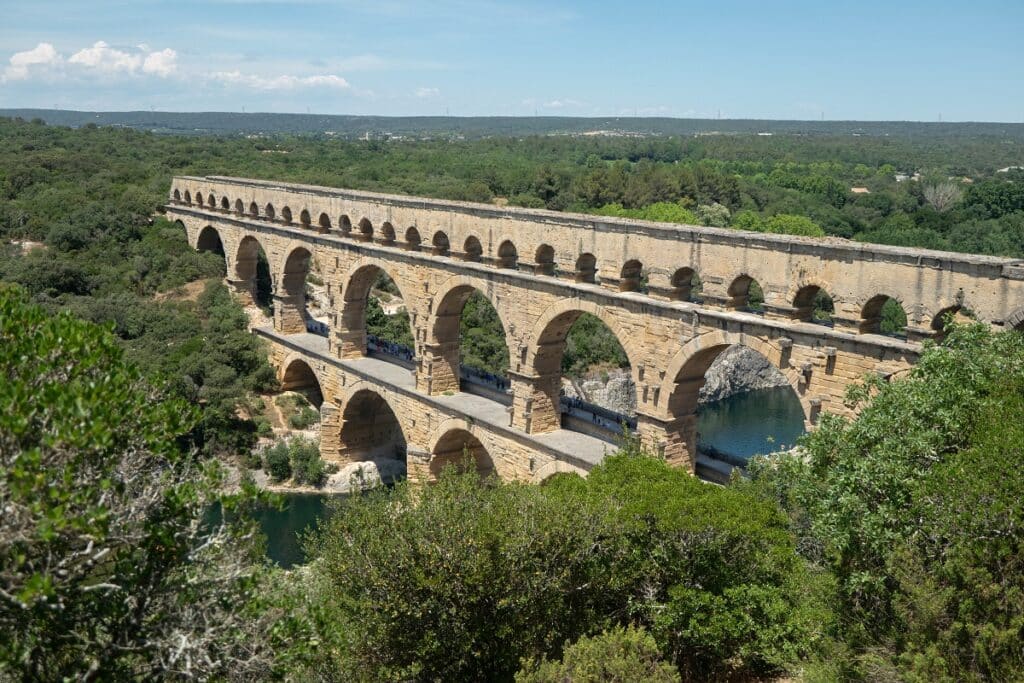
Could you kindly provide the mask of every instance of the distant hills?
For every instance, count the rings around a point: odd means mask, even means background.
[[[613,117],[591,118],[571,117],[412,117],[212,112],[177,113],[173,112],[94,112],[42,109],[0,109],[0,117],[39,118],[52,125],[80,127],[90,123],[103,126],[119,126],[165,134],[198,135],[238,135],[271,134],[328,135],[347,138],[395,136],[413,138],[458,136],[468,138],[526,135],[578,135],[593,134],[650,136],[716,134],[769,134],[854,135],[907,137],[962,137],[993,136],[1024,139],[1024,124],[972,122],[941,123],[886,121],[822,121]]]

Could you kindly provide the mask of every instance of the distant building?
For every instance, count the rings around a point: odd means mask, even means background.
[[[1012,171],[1024,170],[1024,166],[1010,166],[1003,168],[999,169],[995,172],[1000,173],[1008,173]]]
[[[898,173],[894,176],[897,183],[905,182],[905,181],[909,180],[910,176],[906,174]]]
[[[850,190],[851,193],[856,194],[870,194],[870,190],[865,187],[852,187]]]

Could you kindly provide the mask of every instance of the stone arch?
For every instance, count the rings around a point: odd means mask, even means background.
[[[210,225],[207,225],[199,232],[195,248],[199,251],[208,251],[222,256],[226,256],[226,251],[221,236],[217,229]]]
[[[1015,310],[1006,318],[1005,325],[1006,328],[1018,331],[1024,331],[1024,307],[1020,307]]]
[[[312,255],[308,248],[297,244],[289,245],[286,257],[282,264],[281,271],[277,279],[278,285],[278,297],[276,297],[275,330],[283,334],[293,334],[306,332],[306,320],[308,316],[305,293],[306,279],[311,268]]]
[[[619,290],[625,292],[644,291],[645,287],[643,281],[644,271],[642,262],[636,259],[630,259],[623,265],[620,273]]]
[[[529,433],[540,433],[561,428],[560,397],[563,377],[562,362],[569,331],[584,313],[589,313],[599,319],[617,339],[625,354],[634,383],[636,405],[640,407],[639,394],[638,369],[642,367],[642,357],[630,336],[624,333],[615,317],[605,308],[588,301],[576,299],[562,299],[549,307],[538,319],[529,335],[522,367],[513,358],[513,366],[520,374],[531,378],[529,406],[514,402],[514,411],[531,412],[529,421],[523,414],[523,426]]]
[[[396,240],[396,233],[393,226],[389,221],[384,221],[381,226],[379,242],[384,245],[393,245]]]
[[[471,235],[465,239],[463,250],[463,260],[471,262],[480,262],[482,258],[483,250],[480,240],[475,235]]]
[[[580,476],[586,478],[589,472],[579,467],[560,460],[553,460],[540,467],[532,476],[531,483],[538,484],[543,484],[552,477],[557,474],[575,474]]]
[[[274,206],[270,203],[265,206],[264,212],[264,216],[267,220],[274,221],[276,215]]]
[[[534,259],[536,266],[535,273],[541,275],[554,275],[555,271],[555,254],[554,249],[551,245],[545,244],[540,244],[536,250]]]
[[[191,205],[192,203],[192,198],[190,193],[187,189],[184,193],[184,200],[187,204]]]
[[[367,381],[360,381],[351,386],[340,403],[340,418],[336,433],[322,434],[322,442],[326,439],[330,441],[326,450],[337,452],[337,459],[343,462],[351,462],[385,458],[406,461],[411,432],[404,420],[406,411],[395,405],[388,392]]]
[[[861,319],[859,325],[859,332],[863,334],[887,334],[883,330],[883,309],[889,301],[893,301],[898,306],[909,323],[905,306],[899,297],[887,294],[876,294],[868,299],[861,308]],[[905,336],[905,329],[902,335],[896,332],[897,336]]]
[[[286,205],[281,210],[281,221],[286,224],[291,224],[293,217],[290,207]]]
[[[752,300],[757,293],[761,293],[762,301],[759,303],[763,303],[763,291],[755,278],[748,274],[742,273],[733,280],[727,291],[729,299],[726,305],[727,308],[734,309],[752,311],[757,311],[761,310],[757,302]]]
[[[390,269],[394,264],[372,257],[367,256],[360,259],[352,266],[346,275],[343,288],[338,335],[340,342],[339,355],[344,358],[352,358],[365,356],[367,351],[366,310],[369,293],[380,272],[384,272],[392,279],[409,311],[416,310],[414,299],[408,296],[412,290],[401,280],[394,277]]]
[[[203,196],[201,192],[196,192],[195,197],[196,205],[203,208],[205,204]]]
[[[263,259],[267,259],[267,252],[258,238],[251,234],[247,234],[239,242],[234,261],[234,285],[238,291],[249,296],[252,304],[266,304],[272,300],[272,294],[274,286],[272,273],[265,273],[269,282],[260,282],[260,255],[262,251]]]
[[[208,194],[207,204],[208,208],[212,209],[216,209],[217,205],[216,199],[213,193]]]
[[[244,215],[245,211],[244,202],[240,199],[236,199],[234,206],[235,213],[239,215]]]
[[[300,225],[305,229],[310,229],[312,220],[310,214],[307,209],[303,209],[300,213]]]
[[[474,466],[479,476],[483,479],[493,476],[499,476],[495,462],[480,438],[475,434],[472,426],[462,419],[455,419],[444,422],[438,431],[439,437],[431,440],[429,468],[430,481],[436,481],[445,467],[453,466],[459,471],[464,471],[469,467]],[[467,457],[472,462],[466,462]]]
[[[347,236],[351,234],[352,230],[352,224],[349,216],[343,214],[339,218],[339,229],[342,235]]]
[[[253,218],[259,218],[259,209],[257,203],[254,201],[249,204],[249,215]]]
[[[221,198],[221,209],[226,212],[230,210],[230,200],[225,196]]]
[[[791,300],[793,308],[792,317],[799,320],[824,324],[831,323],[831,314],[835,312],[835,300],[823,285],[816,282],[806,282],[798,289]],[[827,310],[829,314],[828,319],[815,319],[814,315],[816,307],[827,301]]]
[[[181,201],[182,197],[181,193],[179,189],[175,188],[173,191],[173,197],[174,201]]]
[[[962,323],[973,319],[973,314],[968,306],[961,302],[946,303],[940,302],[938,312],[933,315],[930,322],[930,328],[936,339],[942,340],[945,336],[946,317],[952,316],[954,321]]]
[[[434,233],[432,240],[432,254],[436,256],[448,256],[450,253],[450,242],[447,234],[441,230]]]
[[[464,275],[458,275],[450,278],[439,287],[431,302],[432,315],[429,323],[430,345],[429,356],[423,360],[428,367],[431,380],[430,393],[434,394],[446,391],[460,391],[461,326],[462,314],[467,301],[475,293],[481,294],[495,310],[503,331],[506,348],[511,348],[511,339],[509,327],[499,308],[497,300],[487,282]],[[508,366],[512,367],[511,351]]]
[[[690,267],[683,267],[676,270],[670,278],[670,289],[669,298],[674,301],[694,301],[695,282],[699,282],[699,278],[695,269]]]
[[[330,231],[331,227],[331,222],[330,218],[327,213],[321,213],[318,220],[319,232],[326,233]]]
[[[325,400],[323,385],[318,375],[305,359],[294,354],[282,364],[279,379],[282,390],[287,391],[295,391],[304,395],[313,407],[320,410]]]
[[[587,252],[580,254],[576,261],[575,268],[575,281],[583,283],[596,283],[597,264],[596,257],[591,253]]]
[[[405,248],[411,251],[418,251],[421,244],[421,237],[418,229],[414,226],[410,226],[406,231],[404,236],[405,242]]]
[[[357,235],[358,240],[367,242],[372,241],[374,232],[372,223],[368,218],[364,217],[358,223],[359,231]]]
[[[513,242],[506,240],[500,244],[497,254],[496,264],[498,268],[509,269],[516,269],[518,266],[518,252]]]

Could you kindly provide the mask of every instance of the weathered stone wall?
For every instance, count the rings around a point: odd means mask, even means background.
[[[1010,317],[1024,297],[1020,268],[1008,260],[682,226],[671,226],[243,180],[175,178],[167,216],[184,224],[191,244],[199,246],[218,236],[226,254],[229,282],[242,292],[252,289],[257,251],[262,248],[270,262],[275,291],[275,330],[282,336],[304,331],[304,279],[312,259],[319,263],[332,330],[328,352],[336,360],[365,355],[365,297],[381,269],[395,281],[409,312],[415,340],[415,397],[404,394],[385,397],[407,424],[411,469],[416,466],[413,451],[429,453],[431,419],[416,404],[425,398],[458,391],[458,323],[462,305],[473,290],[483,293],[499,313],[510,351],[511,428],[527,435],[559,430],[560,363],[566,333],[582,311],[597,316],[617,335],[629,358],[640,437],[677,463],[693,468],[696,405],[709,366],[728,346],[746,345],[766,357],[798,394],[810,424],[822,410],[842,411],[845,388],[868,373],[893,374],[916,361],[920,345],[864,332],[863,302],[881,291],[903,301],[918,334],[926,334],[936,313],[960,302],[994,325]],[[831,292],[837,308],[835,329],[796,319],[795,292],[812,282]],[[744,273],[756,275],[766,293],[766,315],[738,311],[728,285]],[[671,301],[665,275],[681,267],[698,269],[704,282],[704,302]],[[481,439],[502,477],[531,478],[527,453]],[[651,292],[623,291],[624,262],[639,259],[650,276]],[[585,282],[587,267],[576,268],[581,254],[595,254],[601,283]],[[506,242],[515,244],[519,264],[513,266]],[[332,388],[344,406],[347,388]],[[345,377],[331,370],[335,384]]]

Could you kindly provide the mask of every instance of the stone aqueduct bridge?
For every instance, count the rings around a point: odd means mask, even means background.
[[[224,177],[174,177],[166,215],[184,225],[193,248],[224,248],[229,283],[244,293],[253,290],[259,247],[269,260],[274,289],[274,326],[257,331],[271,341],[274,361],[286,386],[316,379],[324,396],[322,446],[325,458],[342,461],[382,453],[404,441],[411,477],[426,477],[465,447],[502,478],[539,480],[556,471],[586,471],[602,458],[607,443],[563,428],[559,409],[560,367],[568,330],[583,312],[597,316],[616,334],[628,356],[636,389],[637,431],[642,440],[674,463],[694,469],[697,396],[707,368],[722,350],[736,343],[754,348],[777,366],[800,398],[809,426],[822,411],[844,412],[843,391],[868,373],[891,375],[907,369],[919,356],[921,339],[939,334],[944,314],[963,308],[996,327],[1024,326],[1024,262],[999,258],[540,211]],[[474,290],[488,297],[502,321],[510,354],[511,406],[459,391],[459,322],[463,304]],[[365,317],[368,292],[381,270],[394,279],[408,309],[416,343],[413,371],[367,356]],[[312,258],[318,263],[330,302],[329,338],[306,334],[304,286]],[[880,309],[888,297],[898,300],[908,314],[907,340],[879,335]],[[823,289],[835,302],[834,327],[811,323],[812,300]],[[762,314],[745,310],[752,279],[764,290]],[[701,301],[690,301],[694,273],[702,283]]]

